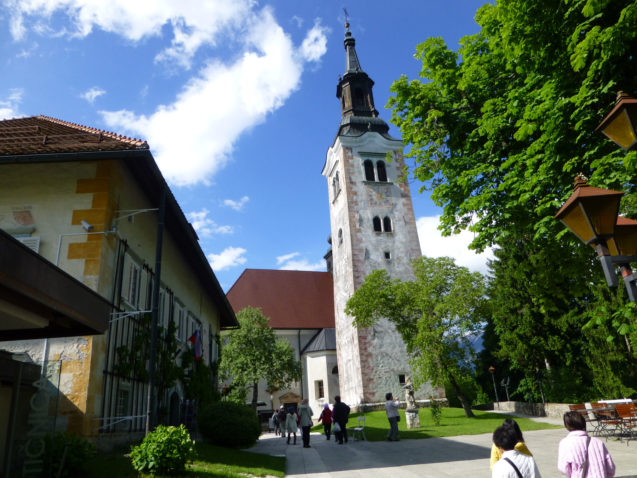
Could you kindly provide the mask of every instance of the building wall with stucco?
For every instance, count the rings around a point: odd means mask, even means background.
[[[122,211],[152,209],[152,205],[122,160],[112,160],[9,164],[0,165],[0,227],[19,238],[39,238],[38,253],[109,300],[118,303],[120,291],[115,275],[122,264],[122,243],[143,267],[154,270],[157,232],[157,213],[152,210],[121,219]],[[14,352],[26,352],[35,363],[59,364],[59,388],[61,399],[58,406],[58,426],[86,436],[95,435],[102,423],[104,380],[103,371],[107,368],[108,339],[106,335],[54,339],[25,341],[0,343],[0,348]],[[165,228],[163,248],[161,282],[195,319],[200,321],[204,363],[210,360],[208,351],[217,347],[210,340],[219,334],[220,318],[217,308],[210,298],[210,291],[204,290],[184,258],[170,233]],[[185,330],[181,338],[182,349],[189,350],[186,334],[191,330]],[[86,234],[81,221],[93,225],[93,234]],[[122,310],[136,310],[123,303]],[[164,322],[169,320],[166,312]]]
[[[315,413],[314,419],[316,420],[320,411],[324,404],[334,404],[334,396],[339,395],[339,386],[337,367],[337,360],[336,351],[309,352],[304,358],[304,368],[306,371],[308,390],[307,396],[310,405]],[[322,388],[322,396],[320,396],[320,388]]]

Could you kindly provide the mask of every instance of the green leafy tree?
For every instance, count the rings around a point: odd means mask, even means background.
[[[487,316],[487,303],[485,295],[485,281],[482,275],[455,264],[449,257],[435,258],[421,257],[413,261],[412,265],[415,281],[392,280],[385,270],[374,271],[367,276],[364,282],[347,303],[346,312],[354,317],[354,324],[359,327],[370,327],[374,322],[385,319],[393,323],[405,342],[414,374],[414,382],[417,387],[429,380],[435,387],[449,383],[457,395],[468,417],[473,416],[470,403],[461,389],[462,380],[471,377],[473,353],[470,340],[481,331]]]
[[[507,361],[514,368],[522,371],[527,379],[523,394],[525,400],[541,400],[542,395],[537,378],[541,376],[545,378],[543,388],[547,399],[559,401],[568,398],[560,393],[560,386],[566,383],[563,377],[552,380],[551,375],[560,375],[559,368],[565,367],[571,372],[567,375],[569,387],[561,388],[571,397],[581,395],[591,382],[582,350],[588,350],[588,343],[581,330],[585,320],[582,315],[590,296],[586,280],[596,276],[594,272],[602,273],[592,259],[580,254],[567,243],[556,241],[539,244],[530,238],[521,235],[515,238],[503,239],[500,247],[494,251],[495,258],[490,264],[492,276],[489,286],[489,295],[493,311],[490,319],[498,339],[497,358]],[[588,265],[588,274],[581,268],[582,264]]]
[[[286,388],[301,378],[301,364],[295,357],[295,353],[288,341],[277,339],[273,330],[268,324],[268,320],[259,309],[248,307],[236,313],[240,328],[230,332],[222,351],[220,366],[220,373],[223,378],[232,378],[232,384],[231,388],[234,397],[244,400],[248,390],[252,389],[251,407],[256,411],[258,396],[258,383],[261,379],[265,380],[269,388]]]
[[[432,199],[444,209],[441,221],[442,231],[449,233],[468,227],[477,233],[472,246],[482,249],[511,234],[511,226],[528,228],[535,238],[554,236],[564,228],[551,218],[559,206],[570,195],[573,177],[580,171],[590,177],[591,183],[634,192],[637,163],[637,152],[625,154],[594,129],[612,106],[617,90],[637,91],[637,62],[633,60],[637,45],[637,3],[633,1],[565,0],[501,0],[480,8],[475,17],[482,31],[463,38],[458,52],[449,50],[441,38],[430,38],[417,47],[416,58],[422,62],[421,79],[409,81],[404,75],[392,85],[388,106],[393,109],[392,120],[400,129],[405,142],[412,145],[409,155],[415,159],[415,176],[432,190]]]
[[[561,350],[573,369],[584,360],[600,365],[592,380],[608,368],[600,348],[594,346],[595,329],[612,330],[623,339],[633,330],[629,309],[617,318],[611,310],[605,318],[598,317],[584,338],[580,329],[590,321],[586,314],[596,286],[603,281],[590,248],[579,243],[552,216],[571,193],[572,178],[580,171],[589,177],[592,184],[628,192],[621,209],[630,216],[636,213],[637,152],[624,153],[594,129],[613,105],[618,89],[637,94],[637,62],[633,61],[637,45],[637,3],[633,0],[502,0],[482,6],[475,16],[481,32],[463,38],[457,51],[450,50],[441,38],[431,38],[417,46],[416,57],[422,64],[419,81],[402,77],[392,84],[392,121],[398,126],[414,160],[414,176],[432,191],[431,197],[443,210],[440,227],[446,235],[468,228],[476,233],[471,247],[480,250],[492,245],[501,248],[493,272],[495,283],[490,289],[500,356],[525,373],[524,387],[526,396],[537,394],[536,371],[553,372]],[[574,352],[579,345],[586,356],[578,358]],[[591,377],[580,377],[590,383]]]

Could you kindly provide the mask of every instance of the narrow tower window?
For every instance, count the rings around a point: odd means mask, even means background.
[[[386,216],[383,220],[383,226],[384,232],[392,232],[392,227],[391,220],[390,218]]]
[[[378,232],[382,232],[381,221],[379,217],[377,216],[376,215],[373,219],[373,227],[374,231]]]
[[[339,174],[337,170],[333,179],[333,195],[335,199],[336,197],[340,191],[340,187]]]
[[[365,175],[365,179],[368,181],[375,181],[374,168],[372,161],[370,160],[365,160],[364,163]]]
[[[338,234],[338,243],[339,245],[342,244],[343,240],[343,236],[342,229],[339,229]]]
[[[387,182],[387,176],[385,164],[382,160],[377,162],[377,167],[378,181],[385,182]]]
[[[357,87],[354,91],[355,99],[355,106],[357,107],[361,107],[365,106],[365,102],[364,95],[362,89],[358,88]]]

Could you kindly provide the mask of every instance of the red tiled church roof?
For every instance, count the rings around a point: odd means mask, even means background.
[[[40,115],[37,116],[0,121],[0,155],[20,155],[58,153],[91,152],[148,149],[147,142],[136,139],[130,138],[113,133]]]
[[[335,328],[333,296],[333,283],[331,274],[327,272],[293,271],[279,270],[246,269],[231,288],[226,295],[235,313],[248,306],[261,309],[264,315],[270,319],[269,324],[272,328],[287,329]]]

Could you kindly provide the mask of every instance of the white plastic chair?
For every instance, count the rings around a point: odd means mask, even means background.
[[[365,426],[365,416],[360,416],[362,417],[358,417],[358,426],[352,429],[353,433],[353,438],[356,440],[365,440],[366,442],[365,430],[364,432]]]

